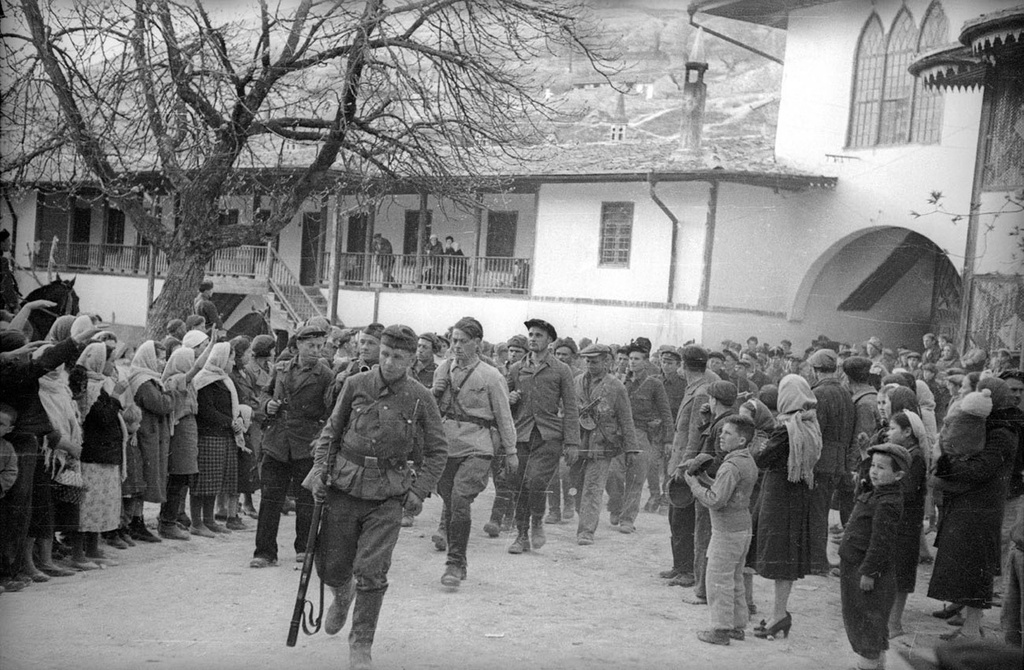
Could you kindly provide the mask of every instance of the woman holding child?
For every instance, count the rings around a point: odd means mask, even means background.
[[[999,568],[1001,527],[1008,477],[1016,447],[1017,435],[1008,413],[1017,404],[1005,382],[992,376],[978,382],[977,390],[990,389],[993,409],[985,422],[984,443],[980,450],[972,450],[968,453],[951,453],[956,449],[944,445],[942,455],[937,459],[933,483],[942,493],[941,513],[935,543],[937,554],[928,592],[929,598],[963,605],[963,626],[943,638],[950,639],[959,637],[976,638],[982,635],[981,622],[983,611],[991,606],[993,579]]]

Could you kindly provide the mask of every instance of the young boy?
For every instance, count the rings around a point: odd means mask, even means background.
[[[863,486],[845,529],[840,548],[841,597],[844,626],[853,650],[859,657],[857,667],[866,670],[884,667],[884,654],[888,646],[888,618],[895,599],[896,589],[893,555],[903,509],[903,495],[900,482],[911,463],[911,457],[907,449],[899,445],[888,443],[871,447],[868,451],[871,461],[868,486]]]
[[[743,640],[749,615],[743,578],[745,558],[751,539],[750,497],[758,476],[758,470],[748,448],[754,436],[755,426],[753,420],[745,416],[733,414],[723,420],[720,437],[720,450],[726,454],[713,481],[705,473],[698,477],[685,472],[684,478],[698,501],[710,510],[712,532],[707,554],[708,561],[705,576],[712,629],[697,632],[698,639],[709,644],[728,645],[731,639]]]

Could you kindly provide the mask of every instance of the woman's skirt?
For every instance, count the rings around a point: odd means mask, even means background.
[[[198,440],[198,473],[194,475],[191,482],[190,490],[191,496],[213,496],[225,491],[226,478],[228,467],[228,451],[237,452],[237,447],[233,439],[228,437],[206,436],[200,434]],[[237,457],[231,459],[234,464],[235,481],[234,486],[237,490]]]
[[[198,432],[195,415],[187,415],[179,420],[174,429],[174,433],[170,439],[168,466],[168,474],[173,475],[193,475],[199,472],[198,459]]]
[[[82,462],[82,474],[86,489],[80,504],[79,531],[84,532],[104,532],[117,529],[120,523],[121,507],[121,494],[120,467],[116,464],[88,463]]]

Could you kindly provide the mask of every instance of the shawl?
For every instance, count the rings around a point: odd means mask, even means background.
[[[749,446],[751,454],[756,454],[762,451],[767,442],[769,435],[776,425],[775,418],[768,406],[760,400],[756,398],[751,398],[744,402],[741,407],[750,413],[755,425],[755,435]]]
[[[779,390],[779,422],[786,426],[789,439],[788,481],[795,483],[805,481],[809,488],[814,488],[814,468],[820,457],[822,446],[822,437],[816,414],[816,399],[806,379],[796,374],[788,374],[781,380]]]
[[[55,320],[47,334],[45,340],[52,343],[58,343],[71,336],[72,325],[76,321],[76,317],[72,315],[62,315]]]
[[[927,467],[931,463],[932,459],[938,457],[939,453],[933,453],[933,449],[937,447],[937,441],[933,441],[927,433],[923,420],[918,414],[911,410],[903,410],[911,425],[911,429],[917,441],[917,448],[919,448],[924,458]],[[908,450],[913,453],[914,447]]]
[[[243,418],[243,422],[247,423],[240,407],[236,387],[225,369],[230,365],[232,357],[231,344],[224,342],[213,345],[213,346],[202,370],[197,373],[193,380],[193,386],[197,392],[206,386],[219,381],[223,382],[230,393],[232,406],[232,418]],[[244,433],[235,432],[235,443],[244,448]],[[247,416],[251,417],[251,407]]]
[[[101,390],[106,390],[109,394],[113,394],[114,382],[102,373],[106,363],[108,350],[104,343],[91,343],[83,351],[76,364],[86,369],[88,380],[84,400],[80,406],[82,418],[87,416],[92,406],[99,396]]]
[[[163,373],[163,380],[165,388],[172,394],[174,405],[171,416],[171,435],[173,435],[175,426],[181,418],[197,412],[198,406],[196,389],[193,384],[188,383],[187,376],[195,363],[195,352],[187,347],[179,347],[172,353],[165,366]]]
[[[131,395],[133,399],[142,385],[147,381],[154,381],[163,390],[163,385],[160,367],[155,348],[155,343],[151,340],[147,340],[137,350],[131,364],[128,374],[128,379]]]
[[[60,441],[56,448],[68,451],[80,452],[83,441],[80,412],[68,385],[67,376],[62,367],[48,373],[39,379],[39,399],[53,428],[60,433]]]
[[[920,417],[922,421],[929,438],[930,443],[937,444],[938,428],[935,413],[936,405],[934,395],[926,382],[922,380],[916,380],[916,389],[920,410]]]

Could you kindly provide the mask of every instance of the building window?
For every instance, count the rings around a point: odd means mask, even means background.
[[[105,232],[104,237],[104,243],[108,245],[123,245],[125,233],[125,216],[122,210],[108,208]]]
[[[872,14],[865,25],[858,43],[855,65],[848,144],[851,148],[914,143],[935,143],[939,141],[942,121],[942,92],[928,89],[910,75],[908,67],[917,54],[947,42],[948,22],[939,2],[933,2],[926,13],[924,22],[918,31],[910,13],[905,7],[898,13],[886,37],[877,14]]]
[[[614,142],[623,141],[625,137],[625,125],[612,125],[610,131],[610,140]]]
[[[602,204],[599,261],[599,266],[616,267],[628,267],[630,253],[634,206],[633,202],[607,202]]]
[[[220,211],[218,215],[218,225],[222,227],[232,225],[237,225],[239,220],[239,209],[230,209],[225,211]]]
[[[407,209],[404,213],[403,254],[414,256],[417,252],[418,247],[417,238],[417,232],[419,229],[419,223],[420,209]],[[432,229],[432,210],[426,210],[426,215],[425,228],[423,232],[422,243],[422,247],[425,251]],[[405,262],[414,262],[414,259],[407,258]]]

